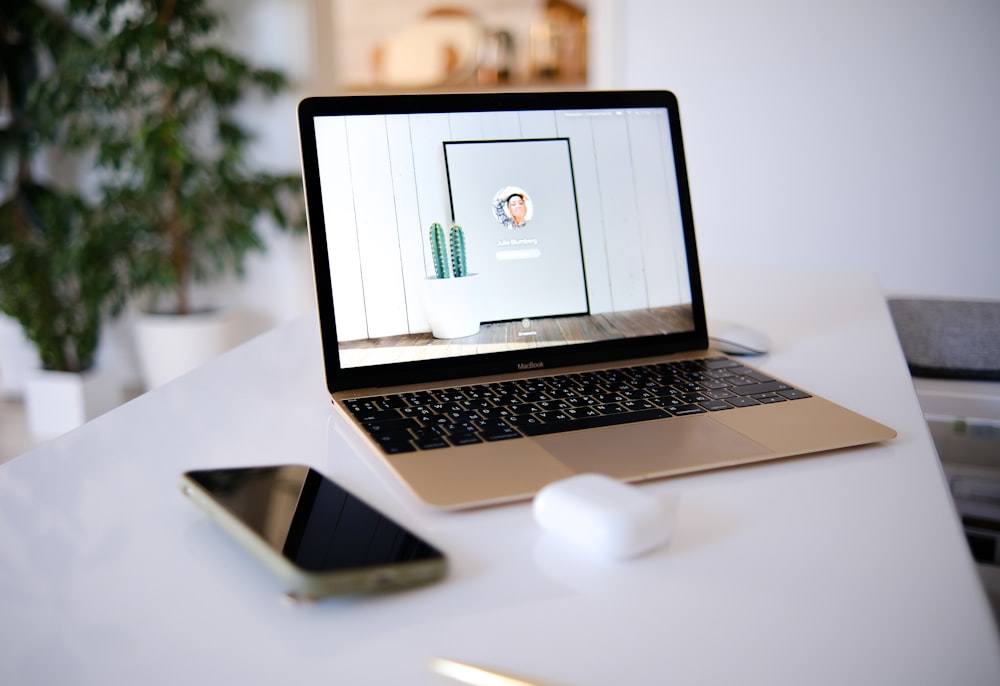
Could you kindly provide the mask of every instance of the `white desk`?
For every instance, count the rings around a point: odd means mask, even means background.
[[[425,667],[430,656],[444,656],[563,686],[594,684],[1000,684],[1000,642],[948,494],[876,281],[864,274],[792,271],[766,276],[706,270],[708,307],[718,316],[759,326],[775,338],[775,351],[754,364],[895,427],[900,436],[890,444],[648,484],[649,493],[681,492],[679,519],[670,547],[627,563],[604,564],[578,557],[536,530],[527,504],[456,514],[430,513],[415,503],[332,411],[323,386],[317,326],[309,316],[265,335],[190,375],[138,399],[0,468],[0,684],[451,684]],[[444,583],[382,597],[333,599],[306,606],[287,605],[271,577],[178,492],[177,476],[189,467],[308,462],[400,519],[447,551],[452,571]]]

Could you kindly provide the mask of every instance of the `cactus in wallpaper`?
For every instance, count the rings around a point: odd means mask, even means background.
[[[455,277],[463,277],[468,275],[466,256],[465,241],[464,231],[461,226],[455,224],[451,226],[449,233],[449,242],[451,253],[452,270]]]
[[[430,228],[430,243],[435,273],[437,278],[449,278],[449,270],[447,260],[447,248],[443,229],[440,223],[434,222]]]
[[[452,226],[449,231],[448,241],[446,243],[444,230],[440,223],[434,222],[430,228],[430,244],[436,278],[463,277],[468,275],[464,230],[457,224]],[[450,259],[449,256],[449,244],[450,246]]]

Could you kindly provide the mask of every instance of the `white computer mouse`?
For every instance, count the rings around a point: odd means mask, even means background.
[[[637,487],[600,474],[589,473],[577,475],[551,483],[540,490],[533,500],[533,514],[538,525],[547,532],[595,556],[612,559],[623,559],[638,556],[663,544],[670,538],[674,525],[677,499],[659,499]]]
[[[763,355],[770,351],[772,343],[770,338],[763,332],[750,326],[725,320],[711,320],[709,324],[709,337],[711,347],[724,353],[735,355]]]

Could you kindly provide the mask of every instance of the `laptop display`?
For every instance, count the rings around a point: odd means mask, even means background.
[[[691,259],[694,233],[685,230],[686,179],[679,169],[670,110],[636,94],[634,106],[599,107],[594,101],[572,108],[544,109],[534,97],[504,101],[505,109],[492,109],[488,102],[471,103],[486,110],[455,111],[447,96],[438,100],[443,112],[367,112],[336,114],[314,114],[309,121],[318,176],[319,198],[310,197],[312,231],[323,231],[321,260],[329,271],[329,301],[336,318],[336,348],[325,351],[336,358],[345,384],[358,367],[392,368],[404,378],[419,378],[422,361],[447,359],[450,369],[475,371],[516,369],[517,363],[549,365],[572,360],[552,348],[592,344],[616,347],[633,340],[648,348],[650,338],[679,337],[688,340],[705,328],[696,324]],[[436,277],[429,233],[435,222],[447,232],[456,223],[464,230],[468,270],[473,276],[479,330],[471,336],[434,338],[423,283]],[[406,108],[406,99],[375,100],[366,109]],[[522,213],[520,222],[512,219],[511,206]],[[589,98],[567,94],[565,102]]]

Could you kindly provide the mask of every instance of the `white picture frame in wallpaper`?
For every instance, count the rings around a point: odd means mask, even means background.
[[[484,323],[547,317],[587,314],[589,306],[570,142],[567,137],[538,139],[443,141],[452,219],[465,230],[469,271],[479,274],[482,303],[481,316]]]

